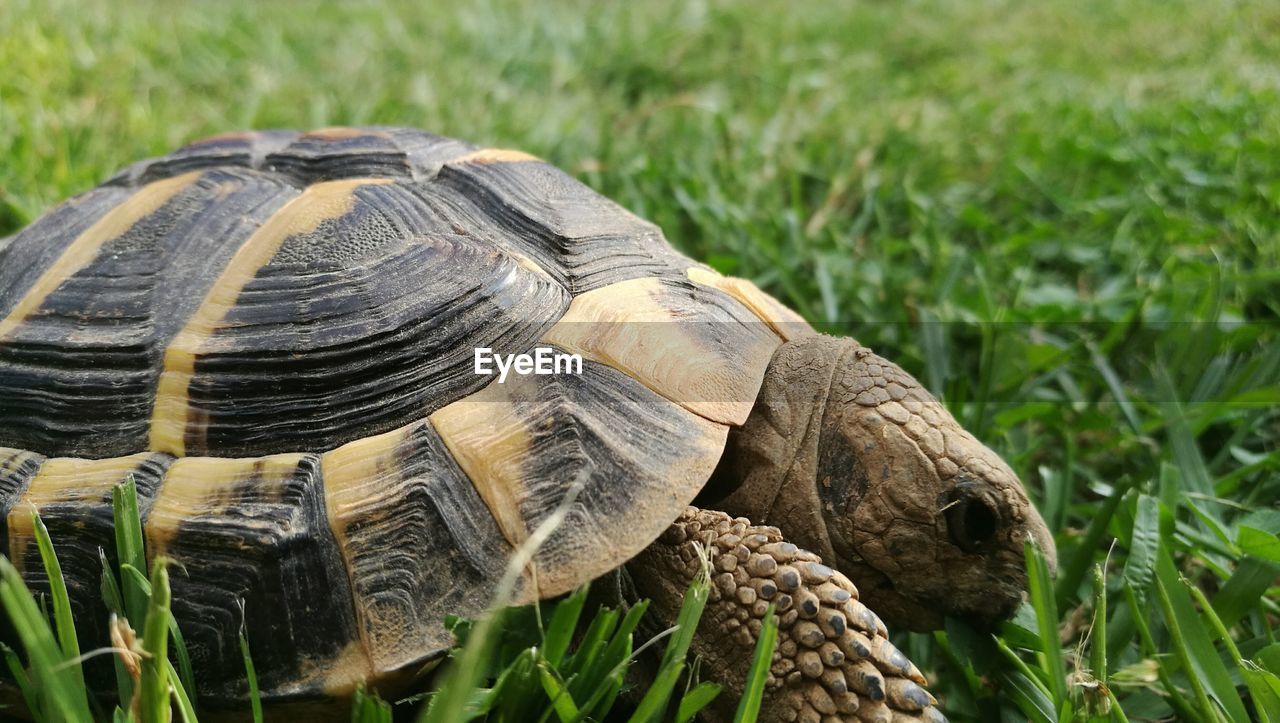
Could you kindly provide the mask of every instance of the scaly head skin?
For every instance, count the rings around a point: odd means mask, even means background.
[[[968,432],[909,374],[848,338],[812,336],[788,342],[775,353],[751,418],[734,436],[710,492],[728,495],[715,506],[758,522],[782,527],[797,542],[823,556],[858,585],[864,601],[893,625],[920,631],[940,628],[947,614],[987,626],[1011,616],[1020,603],[1027,584],[1023,560],[1023,540],[1034,539],[1054,564],[1054,542],[1010,467]]]

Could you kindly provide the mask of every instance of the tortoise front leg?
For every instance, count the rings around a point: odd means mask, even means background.
[[[730,720],[739,700],[768,605],[774,602],[780,631],[763,702],[761,721],[852,722],[903,723],[907,721],[945,721],[917,668],[889,642],[883,622],[858,600],[858,591],[846,577],[821,563],[820,557],[785,541],[778,527],[754,526],[746,518],[732,518],[722,512],[689,507],[656,542],[627,564],[636,595],[653,600],[651,610],[673,623],[686,589],[701,567],[699,547],[710,552],[712,588],[690,651],[704,659],[703,670],[724,687],[711,718]]]

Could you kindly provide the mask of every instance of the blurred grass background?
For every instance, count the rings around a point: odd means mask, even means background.
[[[1054,591],[993,640],[960,628],[903,641],[955,720],[1018,720],[1048,702],[1047,719],[1102,711],[1097,684],[1109,687],[1132,719],[1258,715],[1250,680],[1280,668],[1274,628],[1280,620],[1280,445],[1280,5],[1266,2],[1104,2],[1100,0],[884,2],[628,2],[304,3],[3,0],[0,14],[0,237],[69,195],[88,189],[127,163],[217,132],[246,127],[401,124],[541,155],[664,228],[675,246],[725,272],[752,278],[812,320],[857,337],[915,373],[1023,476],[1058,538],[1062,565]],[[1083,643],[1100,598],[1088,572],[1102,564],[1107,591],[1105,661]],[[1239,655],[1215,639],[1212,611],[1228,631]]]

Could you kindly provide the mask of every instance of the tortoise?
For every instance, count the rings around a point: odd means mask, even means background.
[[[947,614],[989,623],[1010,615],[1023,597],[1023,541],[1032,537],[1052,556],[1053,542],[1011,467],[969,433],[910,375],[852,339],[827,336],[747,280],[728,277],[675,251],[659,230],[547,163],[519,151],[489,149],[405,127],[226,133],[134,165],[0,241],[0,514],[8,557],[34,588],[43,584],[30,513],[37,509],[55,540],[83,640],[106,641],[99,550],[112,558],[111,488],[129,474],[136,481],[149,556],[174,560],[172,607],[197,669],[202,702],[230,706],[248,696],[236,632],[246,626],[264,698],[283,712],[347,696],[364,679],[388,685],[414,676],[453,644],[443,617],[482,613],[513,554],[530,551],[511,598],[518,603],[550,598],[621,568],[655,614],[673,617],[689,580],[709,563],[712,596],[692,649],[738,694],[767,602],[776,603],[782,630],[762,714],[765,720],[941,720],[919,672],[888,640],[883,620],[913,630],[937,628]]]

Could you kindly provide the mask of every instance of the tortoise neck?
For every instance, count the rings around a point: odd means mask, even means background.
[[[769,365],[753,410],[743,426],[730,432],[723,457],[699,499],[703,505],[714,505],[730,514],[744,516],[756,523],[782,527],[801,544],[825,556],[832,554],[818,494],[818,443],[821,436],[823,418],[833,379],[844,357],[859,346],[852,339],[815,335],[789,341],[778,348]]]

